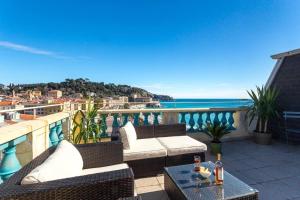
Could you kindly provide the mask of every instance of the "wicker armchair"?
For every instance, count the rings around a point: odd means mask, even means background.
[[[0,186],[0,199],[19,199],[17,200],[28,199],[32,200],[35,199],[118,199],[122,197],[130,197],[134,195],[134,178],[132,170],[130,168],[121,170],[94,174],[63,179],[28,185],[20,185],[21,180],[32,170],[48,158],[54,151],[56,147],[51,147],[29,163]],[[106,143],[88,144],[79,145],[75,145],[81,154],[84,162],[84,169],[91,168],[100,167],[123,163],[122,143],[118,142],[110,142]]]

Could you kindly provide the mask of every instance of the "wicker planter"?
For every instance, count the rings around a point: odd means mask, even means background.
[[[272,141],[272,134],[270,133],[265,133],[253,132],[254,139],[255,143],[263,145],[270,145]]]
[[[222,153],[222,143],[220,142],[211,142],[210,144],[211,148],[211,152],[215,155],[219,154],[217,153]]]

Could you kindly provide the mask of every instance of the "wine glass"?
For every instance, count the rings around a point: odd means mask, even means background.
[[[195,155],[194,158],[194,170],[196,171],[200,171],[201,161],[201,157],[199,155]]]

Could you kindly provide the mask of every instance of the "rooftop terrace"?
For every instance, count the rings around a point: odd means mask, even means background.
[[[274,141],[272,145],[265,146],[256,144],[250,140],[242,140],[240,141],[225,142],[224,145],[222,161],[223,161],[225,170],[259,191],[259,199],[264,200],[283,200],[300,199],[300,192],[299,188],[300,182],[300,146],[288,145]],[[142,196],[143,200],[161,200],[168,199],[168,197],[164,190],[163,176],[156,176],[158,177],[153,177],[135,180],[136,190]],[[206,155],[208,160],[214,161],[216,157],[211,155],[208,150]]]
[[[300,190],[298,189],[300,184],[300,146],[288,145],[275,140],[272,145],[267,146],[255,144],[249,137],[249,132],[251,128],[245,120],[245,109],[239,108],[217,109],[201,109],[191,108],[189,109],[166,109],[114,110],[99,110],[99,115],[104,123],[110,118],[112,123],[107,123],[102,132],[107,134],[115,128],[119,127],[126,123],[130,118],[138,127],[141,122],[145,125],[154,124],[159,124],[179,122],[185,124],[190,136],[202,142],[208,142],[207,138],[201,133],[203,124],[211,120],[218,120],[228,124],[232,127],[232,131],[223,144],[223,155],[222,159],[225,170],[259,191],[259,199],[300,199]],[[49,148],[49,146],[57,144],[60,138],[57,137],[58,132],[63,133],[65,138],[69,138],[70,130],[72,123],[73,112],[65,111],[58,113],[36,118],[35,120],[31,120],[0,128],[0,145],[2,151],[8,148],[17,148],[16,154],[22,166]],[[164,189],[164,184],[163,175],[158,175],[160,176],[135,179],[135,191],[145,199],[169,199]],[[215,162],[215,158],[208,149],[206,153],[206,160]],[[3,180],[5,181],[5,175],[2,175]]]

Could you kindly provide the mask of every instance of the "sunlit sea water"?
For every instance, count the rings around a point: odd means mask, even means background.
[[[162,102],[160,102],[162,108],[233,108],[246,107],[251,105],[252,101],[249,99],[174,99],[174,101]],[[190,118],[190,114],[185,116],[186,122],[189,122]],[[194,118],[195,122],[197,122],[199,115],[195,113]],[[205,121],[206,117],[206,113],[202,115],[203,121]],[[214,114],[212,114],[210,118],[214,119]],[[179,115],[179,122],[181,119],[181,115]],[[228,117],[229,113],[227,116]]]
[[[165,108],[236,108],[244,106],[249,106],[253,102],[249,99],[175,99],[172,101],[165,102],[165,101],[160,102],[162,107]]]

